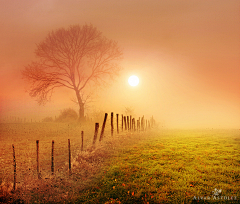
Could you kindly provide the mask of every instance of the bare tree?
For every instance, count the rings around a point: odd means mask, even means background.
[[[31,84],[30,92],[29,93],[31,97],[35,97],[40,105],[49,101],[55,88],[64,87],[73,90],[76,96],[79,107],[79,119],[84,120],[84,104],[85,106],[84,92],[87,86],[99,85],[107,82],[109,78],[113,77],[119,72],[120,68],[117,63],[122,57],[122,52],[117,43],[104,37],[101,32],[91,25],[82,25],[84,26],[74,25],[76,26],[71,26],[67,29],[62,28],[55,31],[50,32],[44,41],[38,44],[35,53],[37,60],[26,66],[22,73],[23,77]]]

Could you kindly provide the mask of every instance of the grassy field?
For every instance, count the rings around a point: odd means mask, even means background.
[[[107,136],[102,143],[97,145],[94,151],[79,152],[81,128],[75,125],[62,125],[56,124],[50,127],[46,123],[40,127],[29,124],[29,126],[1,128],[1,135],[8,134],[8,138],[1,136],[1,164],[0,181],[2,188],[2,197],[6,202],[21,201],[27,203],[240,203],[240,130],[159,130],[143,132],[136,134],[125,132],[113,137]],[[13,194],[5,190],[8,182],[11,188],[13,170],[11,154],[11,145],[14,141],[17,145],[17,167],[19,171],[17,191]],[[35,165],[35,139],[39,139],[46,147],[42,149],[42,161],[41,166],[43,177],[39,181],[36,176]],[[55,176],[50,176],[50,159],[51,143],[53,139],[59,142],[56,160],[59,164]],[[73,163],[72,176],[67,173],[67,141],[69,137],[73,143]],[[94,127],[86,135],[86,147],[91,144]]]
[[[102,173],[95,187],[90,188],[78,201],[88,203],[103,203],[109,201],[120,203],[190,203],[194,202],[217,203],[240,203],[240,138],[239,131],[202,131],[167,131],[163,133],[154,133],[149,139],[131,147],[114,156]],[[221,193],[217,193],[221,188]]]

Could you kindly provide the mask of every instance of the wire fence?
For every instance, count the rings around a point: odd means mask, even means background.
[[[52,176],[66,176],[66,173],[72,174],[71,173],[72,164],[75,158],[83,151],[91,151],[107,137],[114,137],[114,135],[129,132],[137,132],[144,131],[154,126],[155,122],[153,117],[149,120],[144,119],[144,116],[140,118],[136,119],[131,116],[127,116],[111,113],[110,118],[106,112],[102,123],[93,123],[82,125],[77,124],[49,123],[39,123],[34,125],[26,123],[20,124],[5,124],[1,126],[0,149],[0,183],[9,182],[13,184],[13,191],[16,187],[16,183],[18,184],[22,183],[27,185],[29,179],[34,178],[49,178]]]

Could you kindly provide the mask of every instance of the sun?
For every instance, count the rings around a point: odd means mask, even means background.
[[[139,78],[137,76],[133,75],[129,77],[128,81],[129,85],[133,86],[137,86],[139,83]]]

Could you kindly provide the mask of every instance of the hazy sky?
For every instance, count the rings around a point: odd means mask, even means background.
[[[125,107],[133,107],[137,117],[144,115],[149,118],[152,114],[157,120],[165,123],[169,127],[189,127],[240,128],[240,0],[234,0],[129,0],[10,0],[0,0],[0,71],[0,114],[2,118],[8,116],[41,118],[50,115],[57,115],[62,108],[71,107],[77,108],[69,99],[75,95],[65,89],[57,90],[51,102],[44,107],[39,107],[37,103],[25,93],[26,85],[21,78],[20,70],[34,59],[34,52],[37,43],[41,42],[49,32],[61,27],[67,28],[69,25],[90,23],[97,27],[107,37],[117,41],[124,52],[124,58],[121,63],[123,70],[119,76],[110,86],[103,89],[89,106],[88,113],[92,110],[123,113]],[[130,87],[127,83],[127,79],[132,73],[140,77],[140,84],[136,87]]]

